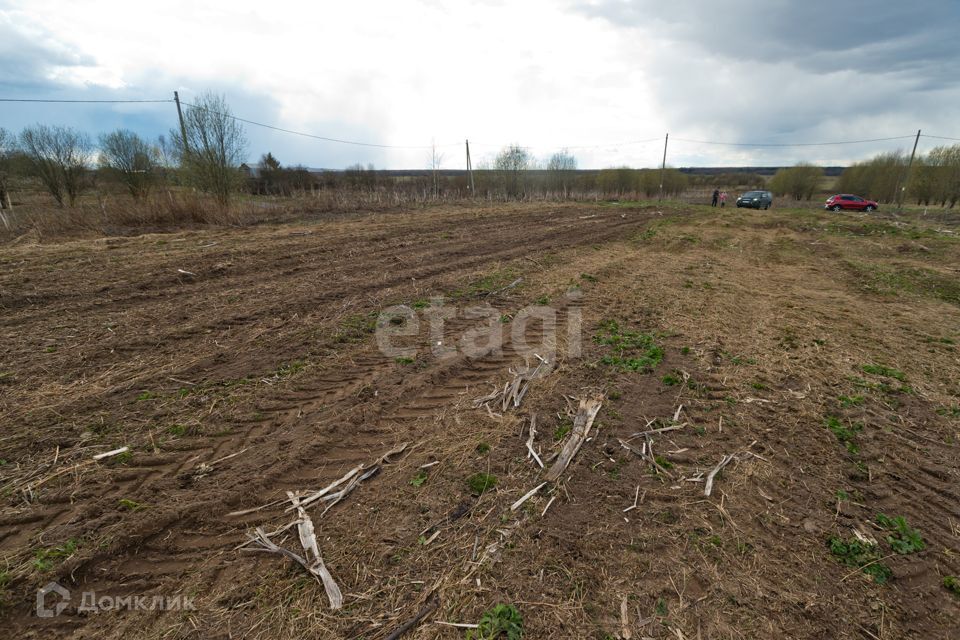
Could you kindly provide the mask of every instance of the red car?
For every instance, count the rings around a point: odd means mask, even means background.
[[[842,210],[854,210],[872,212],[880,207],[877,202],[863,198],[859,196],[848,194],[839,194],[829,197],[825,204],[825,209],[838,212]]]

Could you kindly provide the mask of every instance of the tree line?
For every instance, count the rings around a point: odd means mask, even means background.
[[[355,164],[342,171],[313,172],[302,166],[284,167],[272,153],[265,153],[252,167],[246,164],[248,144],[243,128],[222,96],[207,92],[183,110],[183,125],[152,141],[124,128],[93,138],[73,128],[40,124],[25,128],[17,135],[0,128],[0,208],[11,208],[14,178],[29,177],[42,185],[59,207],[75,207],[83,193],[104,183],[119,185],[136,201],[146,200],[157,187],[189,187],[208,194],[224,208],[235,194],[245,191],[253,195],[286,196],[318,190],[337,190],[402,195],[413,199],[479,197],[494,199],[554,198],[607,198],[630,199],[679,196],[691,188],[737,187],[769,189],[777,195],[807,201],[823,191],[823,168],[803,163],[779,170],[768,182],[763,176],[747,173],[690,176],[676,169],[641,169],[618,167],[589,171],[579,170],[577,158],[565,149],[540,160],[519,144],[507,145],[491,160],[479,163],[471,182],[463,171],[453,175],[442,171],[442,156],[433,148],[422,176],[379,171],[372,165]],[[960,197],[960,145],[938,147],[918,158],[908,172],[908,158],[901,152],[886,153],[844,169],[836,186],[837,191],[855,193],[888,203],[905,196],[925,205],[954,206]]]

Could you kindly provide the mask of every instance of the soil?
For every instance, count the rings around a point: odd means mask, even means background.
[[[0,247],[0,419],[0,552],[0,623],[16,637],[175,638],[384,638],[436,602],[404,638],[455,638],[466,632],[442,623],[476,624],[497,603],[516,607],[527,638],[955,638],[960,601],[943,584],[960,573],[960,238],[953,230],[847,214],[596,204],[530,203],[442,207],[270,225]],[[344,593],[344,609],[331,612],[322,584],[285,557],[238,548],[257,526],[271,532],[293,521],[286,493],[317,490],[405,442],[408,446],[326,513],[322,501],[309,508],[325,564]],[[530,418],[538,419],[535,446],[547,464],[566,440],[577,397],[604,395],[593,432],[560,480],[512,511],[511,505],[543,480],[525,445]],[[625,370],[609,362],[613,347],[602,342],[613,320],[622,331],[650,336],[663,353],[653,370]],[[188,598],[192,610],[79,611],[83,591],[116,598]],[[831,553],[830,539],[854,540],[857,533],[877,541],[878,564],[891,570],[887,582]],[[549,362],[517,407],[475,408],[475,402],[540,360]],[[392,341],[416,351],[398,356],[377,344],[378,313],[403,304],[420,325]],[[36,617],[36,591],[53,580],[72,591],[66,610],[51,619]],[[901,517],[923,540],[922,548],[896,553],[878,516]],[[647,444],[638,431],[679,426],[651,436],[659,469],[620,443]],[[476,496],[465,480],[478,472],[495,476],[497,484]],[[705,477],[728,454],[737,454],[705,496]],[[428,327],[442,308],[449,317],[438,346]],[[280,546],[302,553],[295,529],[273,537]],[[501,332],[502,349],[467,350]],[[412,325],[383,315],[380,326],[401,331]],[[530,308],[550,311],[522,328]],[[130,451],[95,461],[92,456],[122,447]]]

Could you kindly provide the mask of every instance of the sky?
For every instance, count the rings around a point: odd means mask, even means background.
[[[567,147],[582,168],[659,166],[669,131],[668,166],[786,166],[801,161],[838,166],[898,148],[909,154],[915,132],[960,139],[960,3],[955,0],[724,0],[398,0],[334,2],[168,0],[162,4],[124,0],[0,0],[0,98],[107,100],[170,100],[175,89],[186,103],[206,90],[224,95],[235,116],[295,131],[382,146],[343,145],[244,124],[252,162],[269,150],[284,164],[338,169],[359,162],[382,168],[427,168],[434,144],[445,169],[465,168],[464,139],[470,139],[474,166],[489,162],[505,144],[520,144],[539,160]],[[174,104],[45,104],[0,102],[0,127],[15,131],[38,122],[76,127],[94,135],[123,127],[153,139],[178,125]],[[824,146],[752,146],[881,139],[895,140]],[[922,137],[918,152],[954,141]]]

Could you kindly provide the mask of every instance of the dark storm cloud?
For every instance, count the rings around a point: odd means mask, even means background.
[[[951,68],[960,56],[960,38],[955,37],[960,21],[960,4],[954,0],[915,0],[911,2],[862,0],[844,1],[810,0],[802,2],[740,0],[731,3],[706,0],[666,3],[650,0],[598,0],[574,5],[588,16],[605,19],[617,26],[649,28],[654,31],[661,30],[665,37],[688,42],[712,54],[744,61],[771,63],[789,61],[806,70],[820,72],[848,70],[870,73],[907,72],[937,76],[957,73]]]
[[[14,27],[10,18],[0,14],[0,88],[7,90],[32,90],[51,87],[55,84],[50,79],[58,70],[67,67],[81,67],[93,65],[93,61],[89,57],[61,45],[48,35],[41,32],[20,30]]]
[[[911,2],[825,1],[714,2],[703,0],[672,2],[599,0],[573,3],[574,10],[625,31],[627,46],[643,57],[653,100],[666,115],[673,131],[708,140],[746,142],[827,141],[874,138],[907,134],[919,128],[943,135],[955,135],[960,106],[957,64],[960,60],[960,40],[954,36],[960,24],[960,2],[923,0]],[[788,163],[801,159],[850,160],[894,147],[900,142],[828,148],[731,150],[721,155],[744,161]],[[676,151],[703,158],[724,148],[680,144]]]

